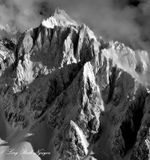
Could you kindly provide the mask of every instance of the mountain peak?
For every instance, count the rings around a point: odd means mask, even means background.
[[[71,19],[65,11],[60,9],[56,9],[53,16],[50,17],[45,20],[42,21],[42,25],[47,28],[54,28],[54,26],[78,26],[78,25],[75,21]]]
[[[29,133],[33,133],[32,139],[28,139],[35,149],[44,149],[51,154],[49,159],[55,160],[57,159],[66,160],[101,159],[108,160],[108,159],[131,160],[135,159],[148,160],[150,149],[149,135],[150,129],[150,91],[146,88],[150,83],[149,73],[150,65],[148,54],[146,51],[135,51],[119,42],[106,42],[101,38],[98,39],[94,32],[84,24],[78,24],[68,16],[64,10],[57,9],[51,17],[43,21],[40,26],[26,31],[19,36],[19,41],[17,38],[17,44],[7,39],[0,40],[0,106],[4,111],[4,117],[0,122],[0,139],[2,138],[13,147],[23,148],[22,140]],[[11,127],[16,132],[11,132],[9,138],[3,135],[7,128],[4,118],[6,119]],[[20,153],[22,151],[16,150]]]

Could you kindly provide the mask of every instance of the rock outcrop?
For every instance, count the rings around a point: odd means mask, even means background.
[[[37,156],[44,160],[84,160],[88,159],[107,160],[148,160],[150,149],[150,125],[149,107],[150,103],[149,80],[149,70],[150,66],[148,52],[144,51],[135,51],[121,43],[117,42],[105,42],[102,38],[98,38],[86,25],[77,23],[73,20],[63,11],[57,10],[53,16],[43,21],[38,28],[30,29],[19,35],[17,43],[8,38],[0,40],[0,98],[1,118],[0,127],[3,128],[0,134],[1,138],[6,141],[8,146],[14,147],[29,142],[33,146],[34,152],[38,154],[40,149],[43,152]],[[29,133],[33,133],[33,135],[28,137]]]

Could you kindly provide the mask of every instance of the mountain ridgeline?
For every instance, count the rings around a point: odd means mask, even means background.
[[[30,142],[35,153],[41,149],[50,154],[40,155],[28,158],[31,160],[91,160],[148,160],[150,152],[150,98],[149,83],[150,85],[149,70],[150,66],[148,52],[137,50],[135,51],[121,43],[111,41],[106,43],[102,37],[98,37],[84,24],[79,24],[73,20],[62,10],[56,10],[53,16],[42,22],[40,26],[26,31],[17,35],[18,39],[4,38],[0,40],[0,106],[3,113],[0,118],[0,135],[2,140],[12,144],[10,147],[15,148],[20,155],[24,153],[16,149],[16,146],[20,146],[24,143]],[[9,159],[6,154],[4,160]],[[26,136],[30,133],[34,134],[31,136]]]

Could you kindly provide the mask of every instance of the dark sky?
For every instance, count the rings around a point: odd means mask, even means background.
[[[0,24],[4,25],[9,24],[11,27],[11,29],[16,28],[22,31],[31,27],[35,27],[35,26],[39,25],[43,18],[49,17],[54,11],[56,7],[63,9],[72,17],[76,20],[85,23],[98,34],[105,37],[107,39],[119,40],[133,47],[134,48],[138,48],[149,49],[150,33],[150,4],[149,0],[0,0]]]

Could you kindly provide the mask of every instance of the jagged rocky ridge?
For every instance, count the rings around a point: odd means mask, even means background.
[[[88,159],[107,160],[148,160],[150,149],[150,134],[149,130],[150,124],[150,111],[149,107],[150,103],[149,88],[149,59],[147,51],[134,51],[120,42],[106,42],[101,38],[97,38],[93,32],[84,24],[78,24],[73,20],[63,11],[57,10],[53,16],[43,21],[39,27],[28,30],[21,34],[19,39],[16,44],[7,38],[0,41],[0,106],[5,115],[1,117],[0,127],[8,128],[3,123],[10,125],[12,130],[16,130],[21,133],[29,133],[35,134],[27,139],[32,145],[35,152],[43,148],[45,152],[49,152],[52,154],[37,157],[43,160],[84,160]],[[17,134],[11,138],[16,140],[13,143],[12,147],[22,143],[17,141]],[[1,132],[0,137],[7,142],[7,128],[6,133]],[[24,134],[21,141],[24,141]]]

